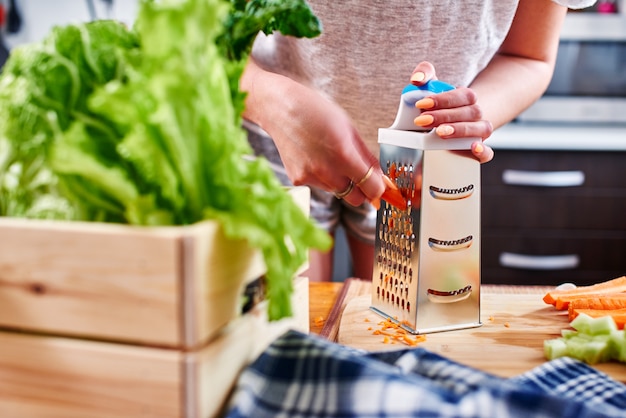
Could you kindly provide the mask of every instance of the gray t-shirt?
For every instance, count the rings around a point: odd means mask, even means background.
[[[394,120],[402,89],[408,82],[415,65],[421,61],[429,61],[434,64],[439,79],[457,86],[468,86],[480,71],[484,69],[499,48],[509,29],[519,0],[449,0],[445,1],[405,0],[309,0],[309,4],[324,26],[322,35],[314,39],[296,39],[279,35],[259,36],[254,45],[253,57],[265,69],[282,74],[314,88],[344,108],[352,118],[357,129],[371,150],[377,154],[377,128],[390,126]],[[572,7],[582,7],[592,5],[594,0],[546,0]]]

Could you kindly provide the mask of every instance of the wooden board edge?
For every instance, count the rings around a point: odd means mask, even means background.
[[[329,314],[319,335],[324,338],[333,342],[337,342],[337,339],[340,325],[343,312],[350,299],[359,296],[371,293],[371,282],[355,278],[347,278],[344,282],[335,302]]]

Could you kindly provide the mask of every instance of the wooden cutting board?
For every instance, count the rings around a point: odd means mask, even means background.
[[[481,305],[481,327],[469,329],[428,334],[426,340],[418,345],[463,364],[503,377],[511,377],[530,370],[546,361],[543,352],[543,344],[544,340],[558,337],[562,329],[568,328],[567,312],[560,312],[543,302],[542,298],[548,288],[536,287],[487,286],[482,286]],[[400,343],[383,343],[383,336],[373,334],[373,330],[380,329],[381,317],[369,309],[371,296],[363,293],[346,303],[340,322],[337,341],[341,344],[370,351],[379,351],[403,349],[408,347]],[[618,380],[626,383],[626,365],[618,363],[607,363],[593,366]]]

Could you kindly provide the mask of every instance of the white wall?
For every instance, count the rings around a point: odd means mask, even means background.
[[[22,18],[22,26],[20,32],[14,35],[5,34],[5,41],[9,48],[17,45],[41,40],[49,31],[55,25],[87,21],[91,20],[87,0],[17,0],[17,6]],[[93,0],[98,18],[112,18],[122,21],[131,27],[136,15],[138,0],[114,0],[111,14],[107,12],[106,4],[100,0]]]

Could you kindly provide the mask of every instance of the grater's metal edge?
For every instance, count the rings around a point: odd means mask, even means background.
[[[428,131],[403,131],[387,128],[379,128],[378,133],[378,143],[397,146],[405,148],[427,150],[470,150],[472,143],[483,140],[477,137],[472,137],[449,139],[444,140],[436,134],[434,130]]]
[[[466,329],[477,328],[483,325],[482,321],[449,325],[449,326],[432,327],[430,328],[414,329],[401,322],[382,311],[374,306],[370,306],[370,310],[383,317],[391,321],[396,324],[401,328],[414,335],[418,335],[443,332]]]

